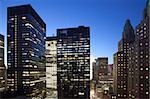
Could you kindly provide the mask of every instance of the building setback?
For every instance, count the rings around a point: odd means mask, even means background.
[[[44,90],[46,87],[46,83],[45,78],[46,76],[45,71],[46,73],[45,62],[45,42],[46,30],[46,26],[42,19],[40,17],[31,6],[32,5],[22,5],[20,6],[8,7],[7,24],[7,51],[7,59],[8,71],[7,69],[8,84],[10,92],[14,95],[21,95],[37,97],[40,94],[44,94]]]
[[[51,96],[47,95],[51,98],[56,98],[57,96],[57,37],[46,37],[46,85],[47,91],[51,94],[52,94]]]
[[[58,94],[58,98],[61,99],[70,99],[74,98],[83,99],[90,99],[90,31],[89,27],[80,26],[76,28],[72,28],[58,29],[57,31],[57,35],[58,39],[57,44],[57,82],[58,88],[57,86]]]

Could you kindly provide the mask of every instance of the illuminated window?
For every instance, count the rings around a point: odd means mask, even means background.
[[[25,16],[21,18],[23,19],[23,20],[27,18]]]
[[[143,84],[140,85],[143,86]]]

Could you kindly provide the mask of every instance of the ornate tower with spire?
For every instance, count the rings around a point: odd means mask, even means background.
[[[116,82],[114,85],[116,88],[114,89],[118,92],[115,92],[117,96],[118,99],[120,99],[127,98],[128,96],[128,74],[127,76],[128,72],[129,61],[128,56],[129,58],[129,52],[130,46],[133,42],[134,43],[135,36],[133,27],[132,26],[130,22],[130,20],[127,20],[125,24],[124,29],[122,33],[122,38],[119,42],[118,47],[118,52],[116,53],[114,58],[116,59],[114,60],[117,60],[116,64],[114,65],[117,70],[115,70],[117,73],[117,79],[113,79],[118,81],[113,81]]]

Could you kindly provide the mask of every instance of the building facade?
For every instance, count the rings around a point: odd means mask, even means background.
[[[113,92],[116,97],[117,95],[117,78],[118,80],[117,76],[118,78],[117,73],[117,69],[118,59],[118,55],[117,54],[119,53],[115,53],[113,56]]]
[[[102,76],[103,76],[108,74],[108,57],[98,57],[100,58],[96,59],[96,64],[99,68],[99,74],[97,75]]]
[[[1,98],[1,93],[5,91],[6,87],[6,68],[4,64],[4,36],[0,34],[0,96]]]
[[[113,87],[118,87],[114,89],[116,90],[117,88],[117,98],[121,99],[123,98],[127,98],[128,96],[128,75],[129,59],[129,52],[130,46],[133,42],[134,43],[135,36],[133,28],[129,20],[127,20],[125,24],[124,29],[122,35],[122,39],[119,41],[118,46],[118,52],[114,55],[114,59],[115,63],[113,63],[117,66],[114,66],[115,70],[113,70],[117,72],[117,79],[113,79],[116,80],[118,81],[114,81],[116,85]]]
[[[150,79],[149,81],[150,74],[149,70],[150,66],[150,57],[149,59],[150,53],[149,51],[150,49],[149,45],[150,41],[150,18],[150,1],[148,0],[146,6],[144,10],[143,18],[139,25],[136,27],[135,32],[136,33],[130,32],[126,32],[128,36],[124,36],[123,34],[123,37],[129,38],[127,41],[127,38],[125,43],[124,40],[122,44],[120,44],[119,49],[123,48],[127,50],[122,50],[117,52],[114,56],[114,61],[115,71],[117,71],[117,79],[115,79],[117,83],[114,83],[114,84],[116,88],[115,92],[117,93],[117,97],[121,99],[123,98],[127,98],[131,99],[132,98],[145,99],[149,99],[150,97],[149,90],[150,92]],[[127,30],[132,30],[128,28]],[[125,68],[125,72],[124,70]]]
[[[100,57],[96,59],[95,58],[95,62],[93,62],[93,80],[98,81],[99,80],[99,76],[103,76],[108,74],[108,58],[106,57]]]
[[[113,64],[108,64],[108,75],[111,75],[112,77],[113,73]]]
[[[137,52],[135,57],[137,61],[135,63],[135,68],[137,69],[138,73],[137,75],[136,73],[134,77],[136,77],[138,82],[136,86],[133,88],[137,88],[135,90],[137,89],[137,93],[136,90],[134,94],[135,96],[136,97],[142,99],[149,99],[150,97],[150,69],[149,71],[150,67],[150,44],[149,46],[150,42],[150,0],[148,0],[146,6],[144,10],[143,18],[139,25],[136,28],[136,35],[137,39],[135,43],[136,43],[135,48],[136,52]]]
[[[49,93],[49,95],[46,95],[51,98],[56,98],[57,96],[57,37],[46,37],[46,86],[47,90]]]
[[[40,17],[31,6],[32,5],[22,5],[20,6],[8,7],[7,26],[7,61],[8,71],[7,69],[8,84],[10,92],[14,95],[22,95],[35,97],[39,95],[40,94],[44,94],[46,86],[46,82],[45,80],[46,76],[45,71],[46,73],[45,62],[45,42],[46,30],[46,26],[42,19]]]
[[[58,39],[57,46],[57,82],[58,88],[57,86],[58,94],[58,98],[61,99],[70,99],[74,98],[81,99],[90,99],[90,31],[89,27],[80,26],[76,28],[72,28],[58,29],[57,31],[57,35]]]
[[[99,68],[96,64],[96,62],[94,62],[92,63],[93,69],[93,79],[94,81],[98,81],[99,75]]]

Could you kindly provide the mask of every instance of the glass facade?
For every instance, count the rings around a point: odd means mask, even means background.
[[[8,69],[7,73],[9,90],[14,94],[21,95],[37,97],[39,94],[44,94],[44,91],[46,87],[46,80],[45,53],[45,45],[46,27],[45,23],[43,21],[35,11],[30,5],[24,5],[20,6],[10,7],[8,8],[7,25],[7,50],[8,48],[7,55],[7,61]]]
[[[73,98],[84,99],[89,99],[90,97],[90,31],[89,27],[79,26],[78,28],[74,28],[58,29],[57,32],[58,41],[57,42],[57,80],[58,98],[61,99],[69,99]]]

